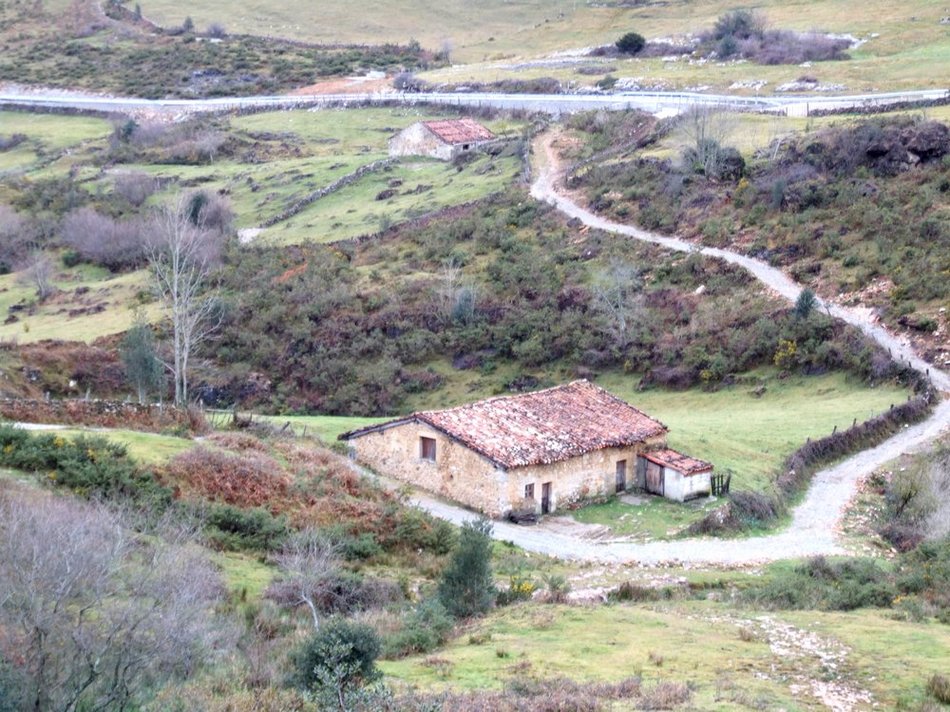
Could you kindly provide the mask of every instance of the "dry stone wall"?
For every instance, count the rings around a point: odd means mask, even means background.
[[[200,430],[201,416],[187,410],[165,405],[143,405],[128,402],[101,400],[52,400],[0,399],[0,417],[15,422],[62,424],[154,431],[175,429]]]

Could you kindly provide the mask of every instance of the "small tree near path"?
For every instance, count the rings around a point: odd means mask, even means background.
[[[804,320],[808,318],[814,310],[818,303],[815,292],[808,288],[804,288],[800,293],[796,300],[794,310],[796,318]]]
[[[457,618],[464,618],[482,614],[488,611],[494,603],[496,594],[490,565],[492,542],[491,536],[492,526],[490,522],[483,520],[464,523],[460,532],[459,543],[442,575],[438,590],[439,599],[448,612]]]
[[[135,388],[139,403],[143,404],[149,395],[161,389],[163,378],[164,368],[156,353],[151,327],[142,313],[137,311],[133,325],[126,333],[120,346],[120,354],[129,384]]]

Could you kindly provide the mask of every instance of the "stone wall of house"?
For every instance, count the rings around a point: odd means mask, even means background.
[[[637,455],[646,449],[663,443],[662,435],[631,447],[603,449],[557,463],[516,468],[506,472],[487,459],[424,423],[409,422],[353,438],[349,443],[357,460],[380,473],[418,486],[494,517],[502,517],[512,510],[524,506],[525,485],[534,484],[535,506],[540,510],[543,483],[552,482],[551,505],[553,511],[585,498],[615,493],[616,463],[620,460],[627,460],[627,488],[635,486]],[[436,440],[436,459],[434,463],[423,459],[421,455],[421,440],[423,436]]]
[[[389,140],[389,155],[393,157],[400,156],[428,156],[444,160],[451,160],[454,156],[453,147],[441,140],[436,136],[420,122],[411,125]]]
[[[426,424],[412,421],[363,435],[350,440],[349,444],[357,460],[380,474],[413,484],[494,517],[501,517],[511,508],[505,497],[507,473],[485,458]],[[422,458],[421,441],[422,436],[436,440],[436,461],[431,462]]]
[[[652,447],[663,444],[665,438],[661,435],[638,444],[623,448],[609,448],[593,451],[577,457],[550,464],[516,468],[509,472],[507,499],[511,507],[519,506],[523,501],[526,485],[534,484],[536,506],[540,512],[543,482],[552,482],[551,503],[551,512],[587,498],[614,494],[616,490],[616,463],[621,460],[626,460],[626,485],[628,489],[636,486],[636,467],[638,454]]]

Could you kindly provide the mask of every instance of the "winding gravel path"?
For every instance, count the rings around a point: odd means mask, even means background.
[[[561,532],[544,522],[534,527],[525,527],[503,522],[494,523],[494,535],[497,539],[508,540],[527,550],[566,559],[608,563],[747,565],[788,558],[849,553],[838,542],[837,526],[844,509],[854,496],[857,482],[861,476],[907,452],[920,449],[950,428],[950,401],[944,398],[927,420],[908,427],[878,446],[861,452],[815,475],[802,503],[794,509],[791,524],[783,531],[773,535],[732,540],[701,538],[661,542],[635,543],[620,541],[593,541]],[[536,199],[553,204],[561,212],[592,227],[683,252],[699,252],[743,267],[769,288],[789,300],[795,300],[803,288],[781,271],[758,260],[723,249],[698,247],[690,243],[607,220],[590,212],[556,190],[557,166],[549,133],[538,137],[535,150],[541,161],[531,193]],[[945,396],[950,390],[950,376],[922,360],[907,343],[871,321],[868,313],[821,301],[821,307],[835,316],[860,329],[899,358],[922,370],[928,370],[935,385]],[[473,512],[418,492],[411,499],[419,506],[436,516],[457,523],[473,519]]]

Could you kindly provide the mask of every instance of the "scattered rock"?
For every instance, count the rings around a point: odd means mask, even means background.
[[[734,90],[745,89],[750,89],[758,91],[764,88],[769,82],[766,80],[749,80],[745,81],[739,81],[733,82],[728,89]]]

